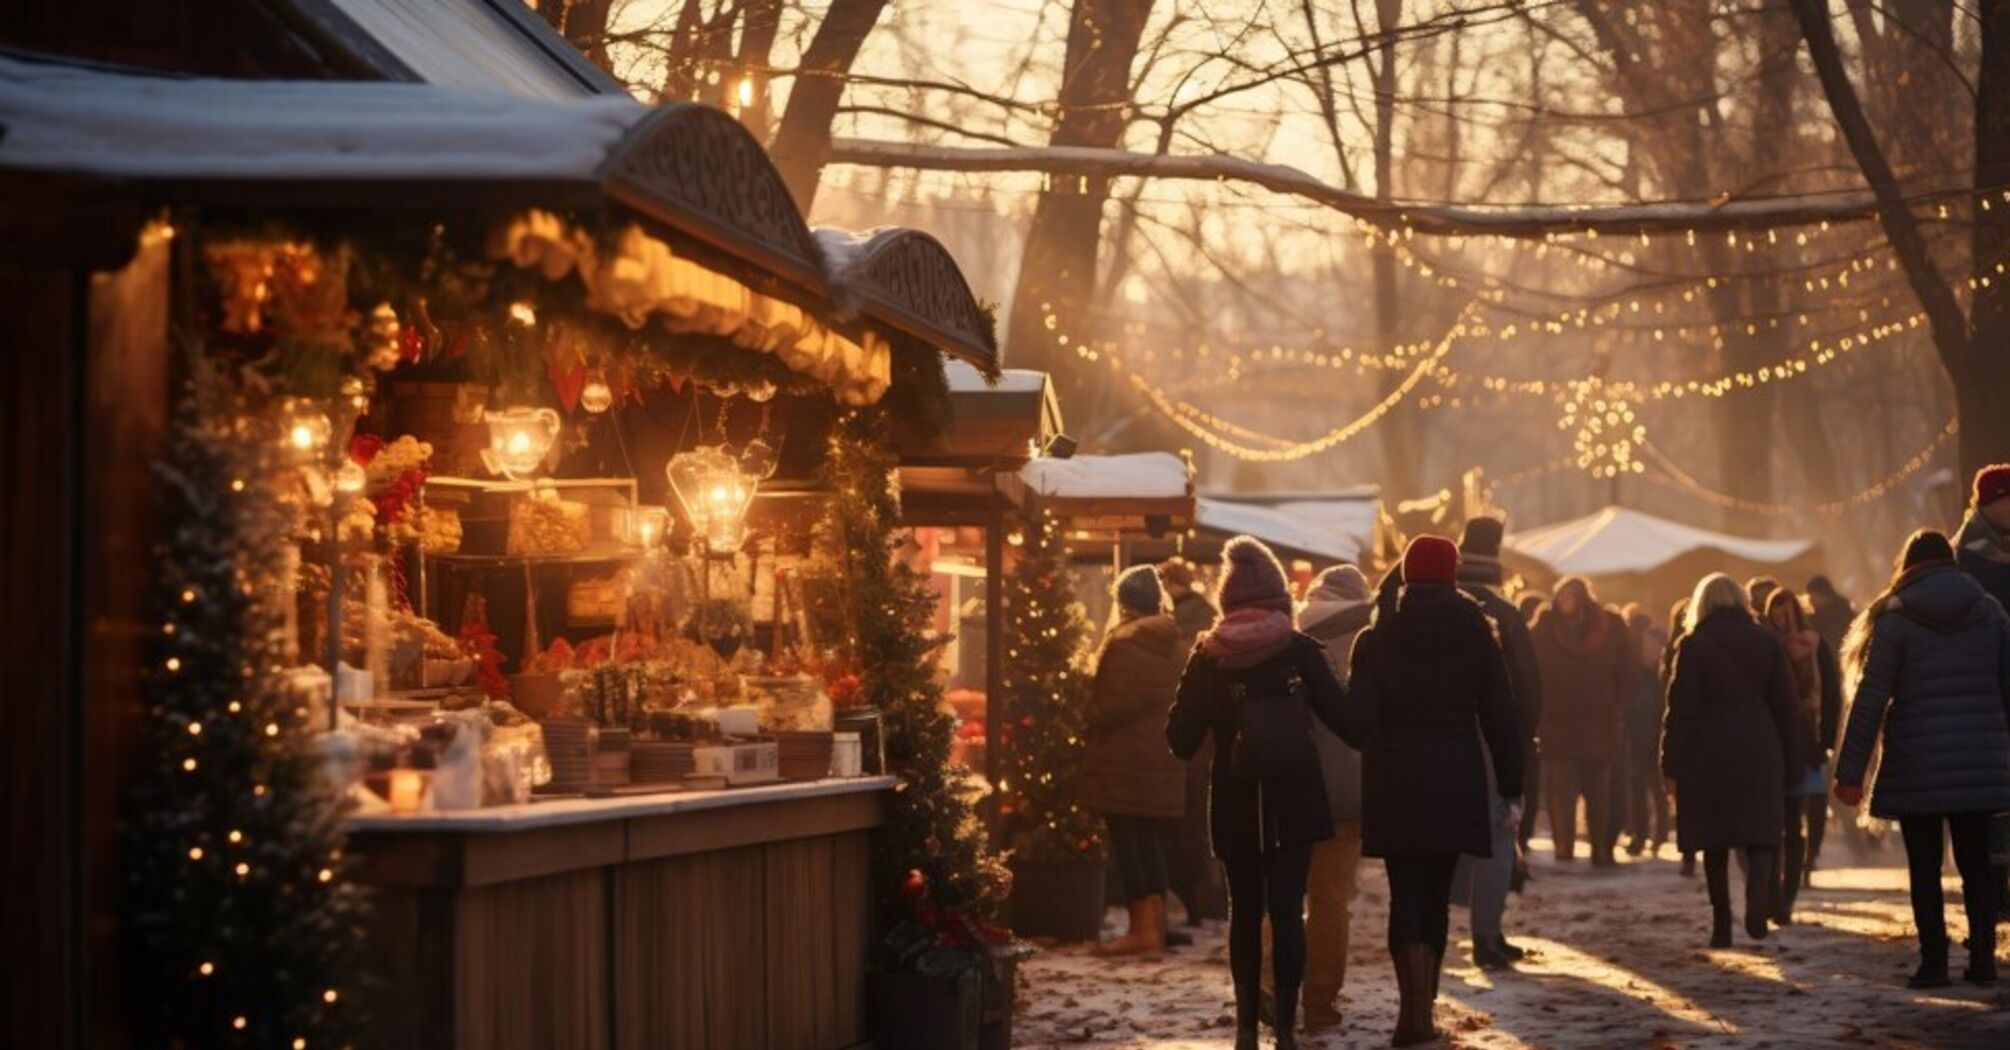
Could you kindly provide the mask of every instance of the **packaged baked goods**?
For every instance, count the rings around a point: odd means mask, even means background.
[[[577,553],[587,548],[591,535],[588,505],[562,499],[555,492],[537,491],[511,503],[509,509],[507,553],[511,555],[544,555]]]

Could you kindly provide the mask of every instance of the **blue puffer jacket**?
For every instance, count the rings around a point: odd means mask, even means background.
[[[1835,778],[1844,784],[1861,785],[1882,726],[1884,751],[1871,802],[1872,814],[1882,818],[2010,810],[2010,617],[1974,580],[1950,563],[1913,570],[1872,626],[1862,679],[1855,694]]]

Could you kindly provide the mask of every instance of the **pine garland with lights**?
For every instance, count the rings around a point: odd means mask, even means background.
[[[157,561],[159,630],[149,671],[141,753],[146,757],[125,810],[123,869],[132,996],[140,1045],[230,1047],[336,1047],[354,1044],[362,1029],[357,985],[363,940],[361,891],[344,877],[343,798],[325,778],[310,713],[286,684],[283,644],[282,556],[297,517],[277,482],[284,467],[276,429],[261,423],[218,375],[198,361],[195,379],[175,415],[166,462],[158,467],[165,538]]]
[[[902,778],[873,846],[873,877],[889,930],[916,917],[917,901],[925,896],[931,916],[957,912],[988,923],[1002,903],[1009,877],[987,841],[981,820],[951,768],[954,717],[943,708],[943,686],[934,672],[935,654],[945,641],[931,629],[937,597],[926,576],[894,557],[899,508],[887,410],[881,407],[848,412],[833,430],[827,469],[832,495],[831,515],[844,583],[847,626],[854,641],[862,701],[880,711],[888,770]],[[909,873],[920,873],[919,889]]]
[[[1082,663],[1089,636],[1089,623],[1073,591],[1073,577],[1057,523],[1045,511],[1025,529],[1020,559],[1005,582],[1008,613],[1004,689],[1011,716],[1004,729],[1006,780],[1003,816],[1015,860],[1037,864],[1063,863],[1098,856],[1102,845],[1102,821],[1076,804],[1076,781],[1085,744],[1082,712],[1089,680]]]

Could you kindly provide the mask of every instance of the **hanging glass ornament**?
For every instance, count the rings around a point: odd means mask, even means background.
[[[401,359],[401,324],[393,307],[387,302],[375,306],[371,313],[368,326],[368,344],[366,360],[369,367],[378,371],[388,372],[396,367]]]
[[[614,396],[604,370],[595,368],[587,372],[580,390],[578,401],[579,407],[589,414],[596,415],[606,412],[613,404]]]
[[[759,480],[765,480],[773,477],[779,466],[779,451],[762,437],[755,437],[746,444],[739,454],[738,460],[741,471],[747,475]]]

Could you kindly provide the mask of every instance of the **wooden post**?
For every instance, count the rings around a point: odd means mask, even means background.
[[[985,778],[992,792],[986,796],[984,812],[987,825],[994,839],[998,832],[997,786],[1002,762],[1001,728],[1010,716],[1010,704],[1004,688],[1005,633],[1007,613],[1004,600],[1004,543],[1005,516],[1001,498],[994,492],[991,497],[986,530],[985,560],[986,606],[985,668],[986,710]]]

